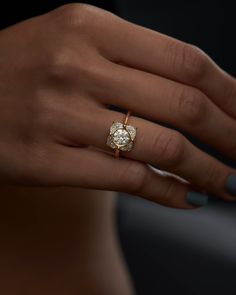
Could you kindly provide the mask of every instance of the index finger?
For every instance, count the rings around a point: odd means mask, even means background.
[[[115,62],[120,63],[148,72],[152,73],[192,86],[201,90],[224,111],[236,118],[236,79],[231,76],[224,71],[208,56],[200,49],[195,46],[189,44],[167,36],[157,32],[115,17],[110,13],[99,22],[98,28],[102,35],[98,33],[100,46],[107,58]]]

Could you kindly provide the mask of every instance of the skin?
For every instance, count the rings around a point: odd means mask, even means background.
[[[9,186],[1,189],[1,196],[7,196],[1,199],[0,218],[0,259],[1,263],[0,272],[0,289],[2,294],[12,295],[31,294],[39,295],[44,294],[71,295],[84,294],[109,295],[132,294],[132,285],[118,244],[114,218],[115,196],[114,192],[99,192],[95,190],[72,188],[30,188]]]
[[[127,192],[170,207],[189,209],[195,208],[186,201],[186,195],[189,190],[208,192],[227,201],[236,199],[225,190],[226,178],[235,171],[194,146],[179,132],[151,122],[153,120],[162,121],[187,132],[221,152],[228,158],[236,160],[236,80],[221,69],[203,52],[198,48],[125,21],[110,13],[86,4],[72,4],[61,7],[47,14],[25,21],[0,32],[0,136],[0,152],[1,158],[0,177],[6,202],[22,192],[21,185],[28,194],[39,187],[43,196],[54,189],[57,195],[66,186],[74,187],[75,203],[68,203],[68,192],[64,191],[63,206],[80,209],[83,202],[90,201],[89,194],[96,190],[96,201],[105,202],[104,191],[114,191]],[[114,105],[134,112],[140,116],[131,116],[129,123],[139,129],[134,147],[131,152],[121,153],[122,157],[116,160],[111,150],[105,143],[112,121],[123,121],[124,113],[108,110],[107,105]],[[155,165],[186,180],[182,181],[171,176],[164,176],[155,172],[146,163]],[[90,211],[89,205],[86,209],[86,220],[94,220],[95,211]],[[4,187],[15,186],[16,190],[13,195]],[[113,255],[118,257],[118,249],[113,248]],[[87,189],[88,196],[81,192],[81,188]],[[82,225],[77,225],[76,229],[84,230]],[[129,286],[123,294],[129,294]],[[106,215],[111,212],[108,205]],[[120,273],[125,270],[120,265]],[[47,203],[47,198],[41,197]],[[41,191],[44,186],[45,194]],[[128,286],[127,280],[123,285]]]

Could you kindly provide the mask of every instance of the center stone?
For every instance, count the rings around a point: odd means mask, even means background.
[[[128,132],[124,129],[118,129],[113,135],[113,139],[114,143],[120,146],[123,146],[129,143],[130,141],[130,136]]]

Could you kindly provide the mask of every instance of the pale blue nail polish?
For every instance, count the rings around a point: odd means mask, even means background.
[[[231,175],[227,178],[226,187],[227,192],[236,197],[236,175]]]
[[[203,206],[207,204],[208,202],[208,196],[204,194],[194,191],[189,191],[187,194],[186,198],[187,202],[194,206]]]

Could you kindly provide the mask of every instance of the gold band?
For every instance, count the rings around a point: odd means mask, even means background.
[[[117,148],[115,151],[115,157],[118,158],[119,158],[120,154],[120,150]]]
[[[126,125],[127,125],[129,118],[131,114],[131,111],[127,111],[129,112],[127,113],[123,124]]]

